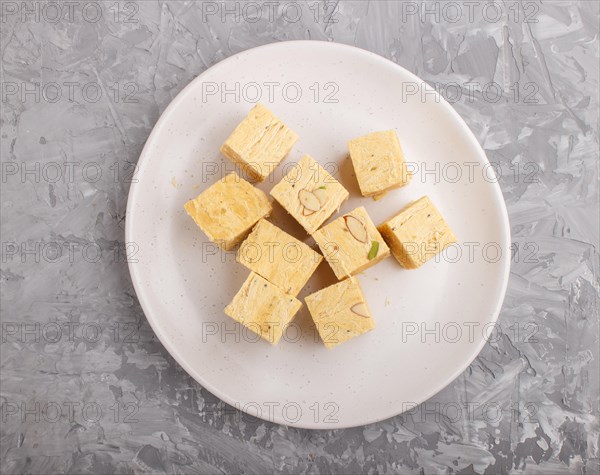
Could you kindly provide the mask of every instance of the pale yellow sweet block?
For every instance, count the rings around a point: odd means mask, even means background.
[[[334,212],[338,211],[342,203],[348,199],[349,194],[347,190],[309,155],[305,155],[295,167],[289,170],[285,177],[271,190],[270,194],[289,214],[293,216],[306,231],[311,234],[319,228]]]
[[[239,164],[246,173],[256,181],[263,181],[285,157],[290,151],[293,145],[298,139],[298,135],[279,120],[271,111],[261,104],[256,104],[223,144],[220,149],[223,154],[235,163]]]
[[[368,215],[364,207],[359,207],[333,221],[315,232],[313,236],[338,279],[342,279],[348,276],[357,274],[379,262],[390,254],[389,249],[382,237]]]
[[[375,323],[367,306],[357,278],[352,277],[307,296],[305,301],[321,338],[327,348],[331,348],[350,339],[367,332],[375,328]]]
[[[293,296],[288,294],[256,273],[252,271],[230,304],[225,307],[224,313],[271,343],[276,344],[280,339],[285,329],[303,304]]]
[[[267,195],[234,173],[230,173],[204,191],[196,198],[187,202],[183,207],[208,238],[225,250],[230,250],[245,237],[258,220],[269,215],[272,210],[272,206]]]
[[[409,183],[411,179],[411,174],[407,168],[398,137],[394,130],[377,132],[351,140],[348,145],[351,159],[360,189],[363,196],[371,196],[378,200],[390,190],[401,187]]]
[[[306,283],[323,259],[321,255],[302,242],[282,230],[264,219],[259,221],[237,251],[237,261],[277,286],[289,294],[296,296]]]
[[[428,197],[425,196],[411,203],[390,219],[382,224],[378,228],[391,249],[392,254],[403,267],[410,269],[416,269],[450,245],[456,242],[456,237],[438,210]]]

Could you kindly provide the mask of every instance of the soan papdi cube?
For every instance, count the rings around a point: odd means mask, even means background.
[[[245,172],[256,181],[263,181],[285,157],[290,151],[293,145],[298,139],[298,135],[284,124],[263,105],[257,104],[234,130],[221,147],[221,152],[232,161],[240,165]]]
[[[256,225],[237,251],[237,261],[277,286],[287,293],[296,296],[306,283],[323,259],[321,255],[302,242],[282,230],[263,218]]]
[[[357,278],[353,277],[345,280],[321,290],[306,297],[305,301],[322,340],[327,348],[331,348],[343,342],[374,329],[375,325],[365,301]]]
[[[371,196],[377,199],[392,189],[402,187],[410,182],[411,175],[406,165],[398,137],[394,130],[377,132],[351,140],[348,145],[351,159],[360,189],[363,196]]]
[[[348,199],[349,194],[347,190],[309,155],[305,155],[296,167],[292,168],[280,182],[274,186],[270,193],[281,206],[299,222],[307,232],[311,234],[319,228],[334,212],[338,211],[342,203]]]
[[[425,196],[411,203],[390,219],[382,224],[378,228],[391,249],[392,254],[402,266],[408,269],[416,269],[450,245],[456,242],[456,237],[438,210],[428,197]]]
[[[285,329],[303,304],[293,296],[289,294],[252,271],[230,304],[225,307],[224,312],[229,316],[271,343],[276,344],[280,339]]]
[[[258,220],[269,215],[272,210],[272,206],[266,194],[243,179],[235,173],[230,173],[207,189],[194,199],[187,202],[183,207],[209,239],[217,244],[224,250],[230,250],[245,237]]]
[[[313,234],[314,238],[338,279],[359,273],[390,255],[390,251],[382,237],[368,215],[364,207],[359,207],[328,224]]]

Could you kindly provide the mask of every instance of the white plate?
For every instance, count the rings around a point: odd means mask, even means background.
[[[301,41],[273,44],[249,50],[222,61],[198,77],[176,97],[158,121],[143,150],[128,201],[126,230],[132,279],[143,310],[157,336],[182,367],[211,393],[246,413],[283,424],[309,428],[340,428],[366,424],[394,416],[434,395],[465,370],[483,346],[502,303],[509,272],[509,226],[503,198],[481,147],[457,113],[420,79],[390,61],[360,49],[333,43]],[[376,324],[376,330],[328,351],[316,337],[305,308],[296,316],[296,323],[277,347],[255,340],[222,312],[249,272],[235,261],[234,253],[212,253],[212,246],[184,211],[182,205],[234,167],[218,150],[223,141],[250,109],[260,90],[262,102],[301,136],[290,155],[261,188],[268,191],[282,176],[286,163],[295,162],[306,152],[335,172],[352,197],[341,209],[342,213],[364,204],[377,225],[412,200],[427,193],[437,204],[461,243],[446,250],[445,257],[412,271],[403,270],[391,257],[359,276]],[[377,201],[360,196],[347,154],[347,141],[366,132],[396,128],[408,161],[417,164],[412,184]],[[324,263],[301,294],[300,298],[335,280]],[[307,239],[300,227],[277,206],[272,220],[301,239]]]

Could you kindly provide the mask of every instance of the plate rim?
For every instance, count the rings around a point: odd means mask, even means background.
[[[138,198],[145,169],[144,164],[148,159],[151,146],[164,125],[189,92],[214,68],[235,61],[240,57],[255,51],[282,48],[297,45],[338,48],[352,51],[356,54],[369,56],[373,60],[396,68],[414,81],[430,87],[428,83],[402,66],[380,55],[356,46],[331,41],[315,40],[284,40],[254,47],[234,54],[214,64],[198,75],[173,98],[155,123],[143,147],[137,162],[137,181],[131,184],[127,199],[125,222],[125,243],[134,242],[132,238],[134,233],[132,221],[133,209]],[[343,429],[363,426],[379,422],[399,415],[406,411],[394,412],[382,417],[365,418],[357,423],[329,423],[325,426],[321,423],[291,423],[275,416],[271,420],[243,410],[241,403],[206,381],[179,353],[174,343],[158,329],[158,320],[154,321],[150,307],[147,303],[144,289],[134,263],[127,258],[129,272],[136,296],[146,319],[161,343],[173,358],[197,383],[224,402],[256,418],[280,425],[312,430]],[[483,336],[463,363],[415,403],[419,405],[428,400],[447,387],[470,366],[480,353],[487,341]],[[472,131],[460,115],[435,88],[431,88],[436,94],[436,100],[454,119],[478,153],[484,165],[490,163],[484,150]],[[492,186],[494,199],[500,212],[500,224],[502,231],[501,241],[504,249],[510,249],[510,225],[505,201],[497,178],[488,184]],[[495,324],[498,320],[506,294],[510,272],[510,259],[504,254],[501,259],[504,263],[500,291],[491,317],[487,324]]]

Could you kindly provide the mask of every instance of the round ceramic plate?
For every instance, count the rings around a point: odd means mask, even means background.
[[[333,43],[304,41],[278,43],[249,50],[224,60],[200,75],[174,99],[154,128],[141,155],[127,206],[126,240],[130,251],[130,273],[143,310],[157,336],[179,364],[207,390],[246,414],[293,426],[309,428],[338,428],[362,425],[395,416],[434,395],[464,371],[482,348],[496,321],[506,288],[509,269],[509,226],[503,197],[482,148],[456,112],[438,94],[410,72],[384,58],[356,48]],[[413,200],[429,194],[460,241],[418,270],[404,270],[391,256],[358,276],[377,328],[329,351],[321,344],[305,306],[277,347],[255,338],[222,312],[250,272],[235,261],[235,252],[219,252],[186,214],[182,205],[236,167],[219,153],[219,147],[256,101],[264,104],[301,137],[288,157],[260,187],[267,192],[281,179],[288,163],[297,162],[305,152],[314,157],[350,191],[350,199],[340,208],[342,213],[364,205],[377,225]],[[360,196],[347,150],[347,141],[367,133],[395,128],[414,175],[411,183],[377,201]],[[314,245],[312,239],[275,203],[272,221],[296,237]],[[322,263],[298,298],[336,282],[327,263]]]

